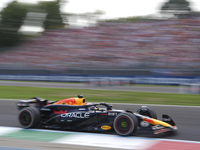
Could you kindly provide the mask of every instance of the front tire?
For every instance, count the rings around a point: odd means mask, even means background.
[[[18,116],[18,120],[21,127],[26,129],[29,128],[34,128],[39,124],[40,120],[40,114],[39,110],[33,107],[26,107],[24,108],[19,112]]]
[[[122,136],[127,136],[132,134],[136,132],[137,130],[138,125],[138,121],[135,115],[130,113],[120,113],[114,120],[113,126],[116,133]]]
[[[156,112],[152,109],[148,107],[144,106],[142,106],[139,110],[138,109],[136,113],[140,114],[141,115],[156,119],[157,119],[157,115]]]

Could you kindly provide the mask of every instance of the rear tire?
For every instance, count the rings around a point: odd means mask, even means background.
[[[138,125],[138,121],[135,115],[130,113],[120,113],[114,120],[113,126],[116,133],[122,136],[127,136],[132,134],[136,132],[137,130]]]
[[[142,107],[138,110],[137,110],[136,114],[137,113],[141,115],[156,119],[157,119],[157,115],[155,111],[152,109],[148,107],[144,106]]]
[[[18,120],[21,127],[26,129],[29,128],[33,128],[37,126],[39,124],[40,120],[40,114],[39,110],[33,107],[27,107],[23,108],[19,113],[18,116]]]

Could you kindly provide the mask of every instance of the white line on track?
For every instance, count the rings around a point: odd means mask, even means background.
[[[66,133],[81,135],[93,135],[107,137],[119,137],[123,139],[137,139],[152,140],[167,141],[179,142],[190,143],[196,143],[200,144],[200,141],[194,141],[184,140],[168,139],[167,139],[151,138],[130,136],[123,136],[125,137],[116,135],[103,134],[93,133],[82,132],[66,131],[60,131],[50,130],[46,129],[48,130],[36,129],[25,129],[21,128],[13,127],[0,126],[0,129],[4,130],[7,129],[5,130],[10,130],[9,133],[12,132],[22,130],[36,131],[43,132],[61,133],[65,133],[68,134]]]
[[[200,144],[200,142],[198,141],[193,141],[185,140],[181,140],[167,139],[158,139],[158,138],[155,140],[164,141],[168,141],[177,142],[190,143],[195,143]]]

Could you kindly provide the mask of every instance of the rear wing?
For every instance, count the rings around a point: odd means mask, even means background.
[[[20,100],[20,101],[16,103],[18,109],[20,110],[24,108],[25,107],[29,107],[31,103],[32,104],[35,104],[36,109],[37,108],[41,108],[46,105],[47,105],[48,100],[46,99],[45,99],[38,97],[34,97],[26,100]]]

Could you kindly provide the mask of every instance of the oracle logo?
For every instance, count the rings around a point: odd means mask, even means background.
[[[89,118],[90,117],[90,113],[86,112],[87,113],[76,112],[72,112],[74,113],[69,113],[61,114],[61,117],[74,118]]]

